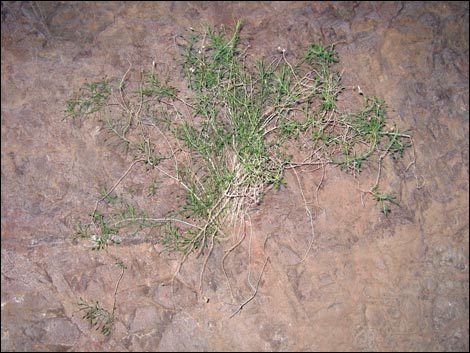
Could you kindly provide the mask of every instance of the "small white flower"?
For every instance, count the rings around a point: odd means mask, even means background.
[[[192,73],[196,72],[195,71],[195,68],[193,67],[192,67],[188,70]]]

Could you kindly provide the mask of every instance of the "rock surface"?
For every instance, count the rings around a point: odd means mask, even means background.
[[[340,351],[370,350],[469,351],[469,311],[469,8],[467,2],[63,2],[4,2],[2,6],[1,141],[1,351],[237,351]],[[64,103],[84,82],[107,76],[121,77],[131,61],[136,68],[149,68],[153,60],[171,68],[177,54],[174,37],[208,24],[233,27],[238,18],[245,20],[242,35],[249,41],[253,55],[272,55],[279,45],[291,53],[313,41],[336,44],[345,84],[386,99],[391,118],[413,131],[416,167],[403,172],[411,157],[383,172],[386,179],[398,192],[402,207],[387,218],[380,215],[371,199],[361,204],[358,180],[331,167],[317,196],[315,191],[322,173],[299,174],[307,199],[313,203],[315,236],[312,251],[300,262],[311,240],[310,225],[295,175],[287,173],[287,187],[268,193],[245,231],[251,235],[224,262],[236,301],[241,303],[252,295],[246,273],[255,281],[260,277],[265,255],[269,256],[256,297],[231,319],[236,310],[220,265],[226,243],[210,257],[204,279],[204,299],[196,295],[202,259],[189,259],[172,286],[168,284],[176,267],[176,258],[160,256],[152,241],[134,241],[98,253],[72,241],[76,220],[90,212],[104,182],[118,179],[131,162],[101,140],[99,126],[90,121],[77,128],[63,120]],[[117,257],[127,266],[117,296],[117,321],[111,337],[102,336],[83,319],[76,303],[80,297],[112,308],[113,292],[121,271],[114,263]],[[125,184],[138,190],[144,177],[132,174]],[[371,173],[361,184],[376,177]],[[172,194],[159,198],[163,204]]]

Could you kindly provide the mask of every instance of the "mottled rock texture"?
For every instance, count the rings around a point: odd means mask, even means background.
[[[466,2],[4,2],[1,10],[1,351],[99,351],[202,351],[370,350],[468,351],[469,347],[469,8]],[[97,122],[85,121],[80,128],[62,119],[65,102],[84,82],[107,76],[121,77],[131,61],[136,69],[148,69],[153,61],[175,68],[175,37],[209,24],[232,28],[239,17],[244,20],[242,35],[250,44],[251,55],[272,55],[280,45],[289,55],[314,41],[337,44],[344,84],[386,99],[390,117],[413,132],[417,167],[403,172],[411,157],[384,170],[384,178],[397,191],[402,207],[387,218],[380,216],[372,199],[361,200],[357,184],[366,185],[376,177],[372,172],[359,180],[330,167],[316,200],[316,189],[322,173],[300,173],[300,182],[315,212],[315,245],[305,261],[298,264],[310,241],[310,225],[295,176],[287,172],[287,187],[270,191],[252,217],[253,237],[250,245],[247,238],[224,262],[238,302],[251,296],[247,272],[255,282],[263,265],[265,252],[269,257],[256,297],[231,319],[235,309],[220,264],[227,242],[213,252],[204,277],[204,299],[196,295],[202,259],[189,259],[172,287],[167,285],[176,267],[175,257],[161,256],[152,242],[142,239],[109,248],[106,252],[93,252],[83,243],[72,243],[75,221],[90,213],[104,183],[117,180],[132,160],[103,142]],[[117,294],[117,323],[109,338],[92,329],[78,311],[77,299],[96,300],[109,309],[113,304],[113,292],[120,272],[113,259],[120,258],[127,267]],[[171,190],[148,205],[140,198],[147,173],[132,173],[121,186],[137,190],[136,199],[145,207],[161,211],[172,198]],[[265,236],[271,237],[263,250]]]

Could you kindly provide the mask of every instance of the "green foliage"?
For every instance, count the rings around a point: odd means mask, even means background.
[[[147,97],[155,97],[160,100],[167,98],[171,99],[177,97],[178,91],[173,87],[169,86],[167,81],[164,82],[155,76],[155,67],[152,68],[145,86],[140,88],[140,89],[137,93]]]
[[[305,58],[310,63],[322,66],[325,68],[329,67],[333,63],[339,62],[338,58],[333,46],[324,47],[324,46],[318,43],[311,43],[307,50]]]
[[[81,297],[78,302],[79,310],[84,312],[83,318],[87,320],[89,323],[103,334],[109,336],[114,326],[115,318],[114,314],[105,309],[101,307],[98,301],[92,304],[87,303]]]
[[[111,92],[109,85],[109,81],[105,80],[90,83],[86,83],[79,94],[74,98],[67,101],[66,104],[65,115],[73,118],[77,118],[92,114],[100,110],[107,104],[109,96]]]
[[[399,204],[396,198],[396,197],[389,193],[383,193],[378,190],[378,186],[376,185],[372,190],[372,194],[375,200],[379,203],[380,207],[380,211],[385,215],[387,215],[391,212],[391,208],[390,205],[393,204],[399,206]]]
[[[105,248],[109,243],[116,244],[121,243],[116,239],[115,239],[114,235],[118,234],[118,229],[110,226],[108,222],[106,221],[105,216],[97,211],[92,214],[92,219],[94,224],[98,226],[99,232],[98,234],[94,234],[90,237],[90,241],[93,243],[92,250],[100,250]]]
[[[150,217],[132,201],[132,190],[126,196],[112,193],[104,186],[89,223],[76,223],[76,237],[90,241],[92,250],[102,250],[113,244],[119,244],[124,234],[131,236],[145,230],[160,241],[165,251],[182,253],[184,259],[193,252],[201,253],[225,234],[228,227],[242,221],[245,214],[261,202],[267,189],[285,184],[284,173],[286,169],[306,165],[336,165],[346,172],[357,176],[371,165],[379,165],[376,183],[368,192],[379,205],[381,211],[386,217],[392,210],[392,205],[400,206],[392,192],[382,192],[378,188],[382,163],[386,157],[401,158],[411,143],[411,134],[401,131],[395,123],[388,122],[385,102],[379,98],[363,95],[363,107],[357,112],[340,112],[337,103],[338,97],[345,88],[341,84],[341,74],[333,69],[339,60],[333,46],[311,43],[299,62],[290,62],[283,48],[270,62],[265,57],[252,62],[240,37],[242,24],[239,20],[230,36],[221,28],[209,28],[201,33],[192,31],[180,46],[183,71],[190,93],[187,97],[170,84],[170,78],[156,72],[155,62],[147,75],[142,72],[141,81],[137,86],[128,85],[127,76],[131,65],[114,90],[109,80],[87,83],[74,98],[66,102],[65,115],[73,118],[96,117],[107,129],[106,142],[122,145],[126,153],[133,153],[134,162],[114,186],[113,191],[136,163],[141,162],[148,173],[158,172],[157,178],[163,175],[178,183],[185,194],[178,208],[159,218]],[[122,261],[116,261],[121,273],[115,288],[113,310],[108,312],[97,301],[91,304],[80,298],[78,304],[86,320],[105,335],[109,335],[114,327],[117,290],[126,268]],[[147,196],[156,196],[160,180],[154,179],[145,189]],[[302,160],[295,163],[292,153]]]
[[[79,310],[84,312],[83,318],[87,320],[98,332],[99,329],[101,333],[107,336],[109,336],[114,326],[116,319],[115,315],[116,307],[116,297],[119,286],[123,276],[124,272],[127,268],[122,261],[117,258],[115,264],[121,269],[121,273],[116,285],[114,293],[114,297],[113,307],[112,311],[108,311],[101,306],[97,300],[94,304],[90,304],[84,300],[80,297],[78,302]]]
[[[262,58],[252,62],[247,55],[240,36],[242,24],[239,20],[231,34],[227,35],[223,29],[209,28],[201,33],[193,31],[180,43],[182,67],[191,94],[185,97],[165,79],[156,73],[154,65],[133,96],[127,95],[123,77],[119,89],[120,105],[126,112],[123,119],[105,118],[109,129],[139,158],[145,162],[147,170],[166,170],[165,160],[173,160],[175,171],[163,173],[178,181],[186,193],[181,209],[173,210],[171,215],[179,219],[160,223],[160,240],[168,251],[179,251],[186,255],[197,249],[204,249],[210,239],[221,234],[228,221],[237,221],[246,210],[260,203],[267,188],[282,186],[285,167],[295,165],[290,154],[292,148],[311,151],[302,164],[333,164],[356,176],[372,163],[380,164],[385,157],[401,158],[410,143],[411,136],[399,131],[395,124],[391,129],[387,123],[385,102],[379,98],[364,96],[363,107],[358,112],[346,113],[338,111],[337,100],[343,90],[340,73],[332,69],[339,60],[334,47],[311,42],[300,62],[290,63],[284,49],[271,61]],[[92,223],[86,226],[78,225],[77,234],[90,239],[94,244],[93,249],[99,250],[116,241],[117,234],[132,227],[134,232],[158,226],[135,207],[108,194],[104,188],[103,193],[107,206],[114,209],[105,215],[96,211],[92,216]],[[92,103],[68,103],[68,111],[82,114],[94,111],[90,107],[104,104],[109,92],[108,85],[85,86],[88,98],[79,100]],[[374,189],[371,193],[386,216],[390,211],[390,203],[397,203],[394,197]],[[161,152],[162,136],[172,150],[172,156]],[[159,135],[157,139],[148,131],[147,126],[155,128]],[[175,152],[168,140],[179,141]],[[155,185],[148,187],[149,194],[155,194]],[[90,229],[99,229],[93,235]]]

